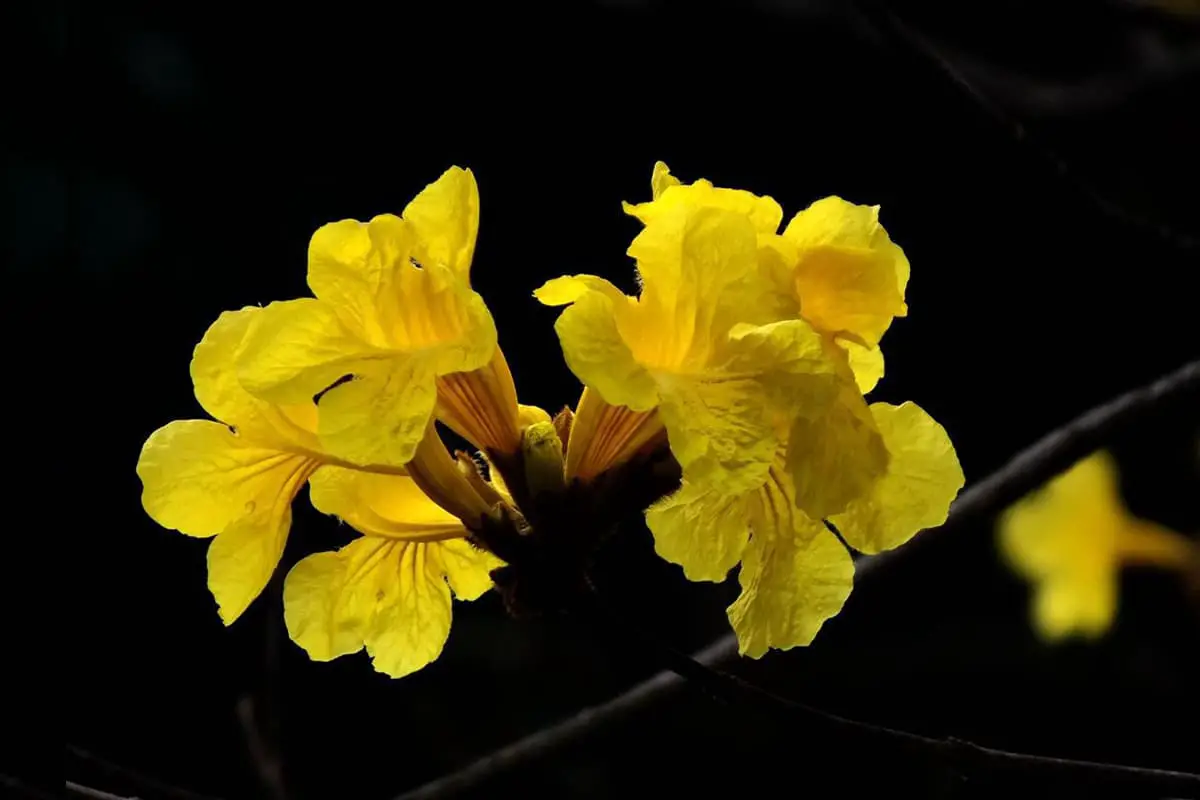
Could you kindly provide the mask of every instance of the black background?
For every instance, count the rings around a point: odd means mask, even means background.
[[[289,797],[388,798],[588,704],[601,702],[656,669],[643,653],[566,621],[512,622],[494,597],[456,606],[453,633],[441,660],[398,682],[373,673],[364,654],[315,665],[284,636],[278,601],[266,595],[226,630],[205,587],[204,544],[157,527],[141,510],[134,464],[145,436],[171,419],[201,416],[187,377],[191,348],[220,311],[303,295],[307,237],[327,221],[396,211],[452,163],[475,170],[483,212],[472,282],[490,304],[523,400],[554,410],[578,398],[551,327],[556,313],[531,299],[532,289],[559,273],[592,272],[634,288],[625,248],[638,228],[619,203],[648,197],[651,164],[663,158],[684,181],[700,177],[774,196],[789,215],[827,193],[882,206],[885,225],[913,262],[909,313],[884,339],[889,371],[875,398],[917,401],[950,430],[969,481],[981,478],[1023,446],[1089,407],[1196,357],[1195,247],[1158,227],[1197,235],[1197,71],[1127,81],[1138,36],[1175,48],[1197,46],[1197,23],[1131,4],[962,4],[956,11],[902,2],[895,12],[952,57],[1029,136],[998,120],[903,40],[832,4],[775,2],[729,6],[616,2],[543,7],[516,3],[283,6],[176,4],[45,9],[31,16],[31,38],[64,64],[70,124],[12,147],[5,258],[18,281],[59,283],[47,265],[67,264],[68,322],[87,353],[70,367],[91,397],[82,431],[87,474],[74,494],[94,522],[71,531],[68,649],[89,657],[62,680],[69,744],[177,785],[222,798],[267,797],[235,708],[251,696],[278,729]],[[862,586],[811,647],[734,665],[735,670],[795,698],[871,721],[1025,751],[1196,770],[1200,618],[1181,585],[1152,571],[1127,575],[1117,627],[1103,642],[1044,648],[1028,630],[1025,588],[998,563],[988,525],[933,543],[921,557]],[[687,690],[611,728],[498,779],[473,796],[600,797],[699,794],[1004,796],[1015,787],[802,730],[782,730]],[[1154,416],[1116,442],[1129,502],[1140,513],[1194,534],[1200,525],[1197,413],[1192,401]],[[697,648],[727,630],[723,612],[737,585],[695,585],[654,557],[646,531],[631,531],[604,558],[618,600],[679,647]],[[301,499],[284,566],[346,538]],[[151,800],[166,795],[68,751],[67,778]]]

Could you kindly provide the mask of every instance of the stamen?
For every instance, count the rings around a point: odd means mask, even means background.
[[[460,519],[470,528],[478,527],[481,518],[489,513],[491,507],[471,485],[467,478],[463,475],[436,431],[435,423],[431,421],[413,459],[406,466],[408,473],[424,493],[439,506]]]

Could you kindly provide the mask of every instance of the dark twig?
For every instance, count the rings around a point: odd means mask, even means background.
[[[962,493],[952,506],[950,518],[941,528],[964,525],[1008,506],[1105,444],[1119,431],[1126,428],[1149,412],[1173,402],[1200,400],[1200,360],[1194,360],[1143,387],[1129,391],[1093,408],[1024,449],[1003,466]]]
[[[1193,251],[1200,249],[1200,239],[1190,233],[1181,231],[1129,208],[1100,192],[1072,170],[1059,154],[1031,136],[1025,125],[1013,117],[966,76],[960,68],[938,49],[927,36],[902,20],[881,0],[859,0],[849,8],[857,9],[859,18],[872,30],[896,42],[957,87],[973,105],[996,124],[1005,129],[1015,141],[1024,146],[1062,180],[1071,186],[1100,212],[1111,219],[1150,234],[1182,250]]]
[[[685,679],[675,672],[664,670],[610,701],[580,710],[568,718],[516,741],[455,772],[425,784],[400,796],[397,800],[424,800],[451,796],[478,786],[513,767],[537,759],[631,714],[654,702],[670,695],[686,684]],[[717,663],[736,653],[736,641],[731,637],[726,636],[693,656],[701,664]]]
[[[117,764],[77,746],[67,743],[66,748],[67,752],[82,761],[89,763],[105,772],[122,778],[128,782],[161,796],[178,800],[220,800],[212,796],[203,794],[173,785],[131,768]]]
[[[935,49],[978,84],[985,86],[989,92],[1002,98],[1005,105],[1048,116],[1103,112],[1148,90],[1176,80],[1185,79],[1200,69],[1200,47],[1186,46],[1172,47],[1146,33],[1136,39],[1137,45],[1124,71],[1099,75],[1071,82],[1047,82],[988,63],[984,60],[928,39],[931,48]]]
[[[285,800],[288,796],[285,763],[282,753],[280,724],[282,687],[283,603],[282,599],[284,570],[278,568],[265,592],[266,613],[263,618],[263,673],[259,690],[248,692],[239,698],[234,709],[241,724],[250,756],[267,796],[273,800]]]
[[[91,798],[95,800],[139,800],[136,796],[119,795],[73,782],[68,780],[64,782],[66,790],[80,796]]]
[[[1020,452],[1005,465],[959,495],[945,524],[919,535],[913,544],[881,555],[859,559],[856,563],[856,583],[942,534],[995,513],[1104,444],[1109,437],[1158,406],[1200,391],[1200,361],[1191,362],[1143,388],[1135,389],[1094,408]],[[455,772],[400,795],[396,800],[425,800],[448,797],[480,785],[508,769],[550,753],[675,692],[684,682],[678,673],[669,669],[657,674],[610,701],[583,710],[569,718],[534,733],[481,758]],[[684,670],[706,669],[733,656],[737,652],[736,638],[730,633],[690,657],[672,656]],[[951,752],[957,759],[990,759],[999,766],[1024,756],[986,748],[952,739],[932,741],[935,747]],[[1111,765],[1095,765],[1032,755],[1036,770],[1060,770],[1057,775],[1068,776],[1074,768],[1107,770]],[[1168,777],[1181,776],[1196,790],[1196,776],[1165,772]],[[889,735],[923,737],[887,730]],[[837,718],[846,724],[863,724]],[[808,708],[805,713],[824,714]],[[1153,777],[1160,771],[1149,770]]]
[[[819,731],[821,736],[840,735],[857,747],[870,743],[911,752],[914,756],[935,759],[941,763],[955,766],[965,774],[1002,773],[1040,782],[1120,789],[1137,789],[1142,792],[1189,793],[1200,792],[1200,774],[1044,756],[994,749],[951,737],[938,738],[851,719],[782,697],[744,680],[701,663],[691,657],[664,644],[660,637],[640,630],[627,617],[615,615],[598,602],[591,609],[613,632],[635,637],[641,647],[655,652],[667,667],[715,698],[747,708],[795,727],[804,727]]]

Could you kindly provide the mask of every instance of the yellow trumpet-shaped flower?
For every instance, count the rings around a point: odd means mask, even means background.
[[[1118,602],[1118,582],[1120,566],[1139,564],[1180,570],[1195,569],[1199,556],[1195,542],[1158,524],[1132,516],[1120,500],[1117,466],[1109,454],[1102,451],[1085,458],[1037,492],[1013,505],[1001,518],[998,538],[1002,553],[1013,568],[1034,585],[1032,616],[1035,629],[1046,640],[1058,640],[1074,634],[1097,638],[1108,630],[1115,616]]]
[[[964,479],[952,446],[942,427],[913,403],[868,405],[863,397],[884,373],[878,342],[894,316],[903,315],[909,263],[878,224],[877,210],[829,198],[800,213],[780,236],[781,210],[774,200],[700,181],[684,186],[660,162],[652,176],[653,201],[625,208],[646,225],[628,252],[637,258],[643,293],[635,301],[590,275],[557,280],[538,290],[543,303],[575,300],[556,325],[568,363],[586,385],[567,446],[567,474],[588,479],[654,438],[653,413],[661,419],[685,478],[681,491],[656,503],[645,515],[661,556],[682,566],[692,580],[721,580],[741,561],[742,595],[729,612],[745,654],[809,643],[824,620],[839,610],[853,582],[850,555],[821,520],[835,524],[848,544],[866,554],[893,548],[943,520]],[[709,391],[727,373],[752,389],[733,396]],[[738,352],[742,369],[729,369],[719,356]]]
[[[222,314],[197,345],[190,368],[195,391],[201,406],[217,420],[177,420],[155,431],[144,444],[136,470],[143,484],[142,502],[148,514],[160,524],[195,537],[215,537],[208,551],[208,583],[225,624],[232,623],[264,588],[279,561],[291,523],[291,501],[320,464],[339,462],[324,451],[317,437],[318,412],[311,398],[292,405],[276,406],[249,395],[237,381],[232,364],[249,328],[265,311],[256,307]]]
[[[736,495],[687,483],[677,493],[652,506],[646,515],[659,555],[682,566],[689,579],[721,581],[740,560],[741,595],[728,611],[742,654],[758,658],[770,648],[785,649],[810,643],[825,620],[837,614],[852,588],[853,566],[849,552],[822,522],[796,507],[794,483],[786,467],[787,442],[781,444],[764,486]],[[875,553],[901,545],[921,530],[944,522],[950,503],[963,484],[963,476],[946,431],[914,404],[874,403],[868,410],[891,456],[886,473],[841,513],[830,518],[845,542],[860,552]]]
[[[641,423],[664,426],[674,455],[689,478],[735,492],[763,485],[778,442],[778,415],[819,415],[834,393],[834,376],[819,335],[804,320],[770,318],[771,285],[759,275],[757,226],[769,225],[770,208],[747,213],[718,206],[698,208],[678,203],[658,216],[634,241],[628,253],[636,259],[642,288],[639,297],[628,297],[606,280],[590,275],[565,276],[546,283],[534,294],[546,305],[567,305],[555,325],[568,365],[597,398],[585,395],[583,408],[599,399],[609,406],[623,406],[630,412],[618,426],[625,437],[651,438],[655,432]],[[585,477],[594,469],[595,456],[583,457],[598,444],[588,441],[600,421],[579,413],[568,447],[568,468]],[[616,454],[629,451],[625,440],[604,444]],[[752,206],[759,198],[736,192],[738,201]],[[602,406],[588,410],[604,417]],[[649,423],[649,412],[656,412],[657,422]]]
[[[478,224],[478,192],[472,172],[453,167],[410,202],[402,217],[381,214],[367,223],[347,220],[326,225],[315,233],[309,247],[308,283],[316,297],[269,304],[250,333],[237,361],[239,379],[250,392],[276,403],[293,405],[320,394],[319,437],[325,449],[354,464],[404,464],[410,460],[434,413],[478,447],[512,453],[520,445],[516,396],[512,378],[497,342],[496,328],[483,299],[470,287],[469,274]]]
[[[786,467],[793,481],[795,501],[808,515],[819,518],[842,511],[886,472],[888,455],[863,398],[884,374],[883,357],[877,344],[893,318],[908,313],[903,297],[909,275],[909,262],[878,222],[878,207],[858,206],[835,197],[823,198],[793,217],[781,235],[777,231],[784,215],[775,200],[739,190],[720,188],[703,179],[684,186],[659,161],[652,176],[653,201],[625,207],[646,225],[640,252],[675,240],[679,218],[717,208],[739,216],[756,232],[756,278],[770,286],[765,296],[758,286],[753,309],[759,320],[803,321],[815,332],[838,383],[832,406],[817,413],[792,413]]]
[[[451,626],[451,595],[473,601],[493,586],[489,572],[502,564],[497,558],[469,543],[464,519],[473,525],[489,510],[488,504],[473,490],[430,426],[406,475],[377,474],[333,466],[322,467],[312,476],[310,494],[314,506],[345,521],[363,535],[335,552],[322,552],[304,558],[289,572],[284,587],[285,620],[291,637],[314,659],[322,662],[366,648],[376,670],[396,678],[419,670],[440,655]]]

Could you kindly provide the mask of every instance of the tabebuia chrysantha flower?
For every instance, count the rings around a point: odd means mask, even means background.
[[[853,586],[853,562],[841,540],[865,554],[890,549],[942,520],[964,479],[946,432],[915,404],[868,403],[864,398],[884,373],[879,341],[894,319],[907,313],[908,260],[878,223],[878,209],[827,197],[799,213],[780,231],[784,213],[773,199],[700,181],[684,186],[660,163],[652,177],[653,200],[625,208],[644,225],[627,252],[635,261],[641,291],[630,297],[599,276],[571,275],[549,281],[534,293],[543,304],[564,307],[555,325],[567,364],[585,385],[577,406],[556,416],[520,403],[489,309],[470,283],[481,204],[472,172],[452,167],[399,214],[330,223],[316,232],[309,247],[308,284],[314,296],[223,314],[197,347],[192,368],[197,398],[216,421],[174,421],[150,436],[138,463],[146,511],[161,524],[195,536],[211,536],[208,583],[228,624],[262,592],[279,562],[291,520],[290,504],[307,481],[313,505],[362,534],[345,547],[301,558],[284,581],[285,620],[291,637],[317,661],[367,649],[377,670],[406,675],[437,658],[450,630],[451,596],[474,600],[495,584],[513,609],[586,586],[582,576],[609,529],[643,511],[659,553],[695,580],[722,580],[739,564],[742,593],[728,613],[745,655],[810,643],[823,622],[838,612]],[[478,453],[450,453],[438,425],[462,436]]]

